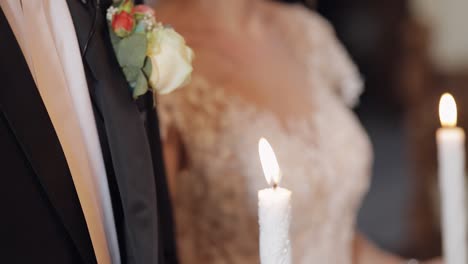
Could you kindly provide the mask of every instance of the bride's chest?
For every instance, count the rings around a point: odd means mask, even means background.
[[[257,190],[266,186],[258,156],[257,146],[259,138],[264,137],[270,141],[277,155],[284,177],[284,186],[294,190],[296,198],[306,205],[311,196],[329,196],[336,192],[342,192],[338,199],[333,200],[338,203],[349,204],[347,199],[359,197],[367,185],[371,155],[370,146],[366,135],[355,116],[330,89],[316,89],[309,95],[303,94],[302,97],[308,96],[312,106],[298,116],[292,112],[280,117],[274,111],[260,107],[240,96],[228,94],[221,88],[212,88],[194,79],[194,86],[192,101],[198,105],[191,113],[187,126],[186,140],[192,164],[204,171],[209,181],[226,183],[231,180],[219,175],[234,173],[243,177],[231,177],[233,182],[228,185],[244,182],[249,191],[250,200],[255,204]],[[291,102],[284,102],[285,108],[289,105],[295,105]]]
[[[279,41],[260,39],[255,42],[251,40],[243,40],[239,43],[219,43],[210,49],[208,47],[200,48],[201,52],[197,55],[199,60],[195,62],[196,74],[208,77],[210,82],[222,87],[224,93],[244,99],[259,108],[274,112],[280,118],[289,115],[299,116],[309,110],[312,103],[309,90],[316,89],[309,84],[310,70],[307,66],[306,55],[299,58],[295,54],[294,47]],[[309,87],[304,90],[304,86]]]

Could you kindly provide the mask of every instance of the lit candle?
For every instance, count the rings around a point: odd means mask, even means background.
[[[439,114],[442,127],[437,132],[437,139],[439,170],[439,182],[441,194],[443,246],[444,256],[446,264],[466,264],[467,260],[466,249],[467,251],[466,235],[465,192],[465,134],[463,129],[457,127],[457,110],[455,100],[451,95],[446,93],[441,97],[439,107]]]
[[[291,217],[291,192],[284,188],[279,187],[281,177],[281,173],[274,151],[266,139],[262,138],[259,142],[259,153],[262,166],[267,182],[272,187],[258,191],[259,209],[260,243],[260,260],[261,264],[288,264],[292,263],[291,248],[289,237],[289,229]]]

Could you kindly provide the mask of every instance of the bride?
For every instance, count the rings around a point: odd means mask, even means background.
[[[196,54],[193,79],[190,85],[173,93],[158,98],[167,166],[175,208],[179,254],[183,263],[197,264],[206,263],[259,263],[257,209],[257,190],[265,188],[266,184],[258,157],[257,142],[260,137],[266,137],[273,145],[284,175],[282,185],[293,191],[293,218],[291,228],[291,239],[294,263],[337,263],[401,264],[407,261],[384,252],[372,245],[355,231],[356,214],[368,186],[372,156],[369,140],[350,108],[356,103],[361,92],[362,84],[358,71],[336,38],[330,25],[318,15],[299,6],[291,6],[265,0],[165,0],[156,8],[159,19],[172,25],[184,35]]]

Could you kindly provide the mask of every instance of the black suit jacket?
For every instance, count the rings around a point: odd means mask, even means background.
[[[27,65],[4,15],[0,12],[0,120],[0,207],[2,213],[0,220],[0,258],[2,263],[96,263],[95,257],[86,224],[62,149]],[[88,45],[87,54],[83,61],[86,73],[108,177],[117,228],[122,263],[177,263],[172,228],[172,215],[164,173],[156,112],[153,107],[152,96],[148,94],[135,103],[111,48],[104,13],[110,1],[101,1],[102,6],[94,6],[93,1],[84,4],[77,0],[67,0],[80,45],[84,49],[96,15],[95,33]]]

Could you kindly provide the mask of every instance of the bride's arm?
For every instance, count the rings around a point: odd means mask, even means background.
[[[166,170],[166,174],[170,191],[171,196],[175,195],[176,189],[175,178],[181,167],[181,142],[178,134],[175,128],[169,127],[166,132],[165,136],[163,138],[163,153],[165,166]]]
[[[373,264],[377,263],[382,264],[402,264],[411,263],[409,261],[383,251],[381,249],[374,245],[360,234],[356,233],[354,240],[353,251],[353,264]],[[439,260],[435,260],[427,262],[419,262],[422,264],[439,264],[443,263]]]
[[[403,259],[387,253],[380,249],[374,245],[360,234],[356,233],[354,240],[353,251],[354,256],[353,261],[354,264],[373,264],[377,263],[384,264],[405,264],[405,260]]]

